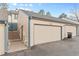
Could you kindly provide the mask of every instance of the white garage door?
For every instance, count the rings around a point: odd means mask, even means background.
[[[4,34],[4,29],[5,25],[4,24],[0,24],[0,55],[4,54],[4,37],[5,39]]]
[[[40,25],[34,25],[34,43],[35,45],[45,43],[54,41],[61,40],[61,27],[53,26]]]

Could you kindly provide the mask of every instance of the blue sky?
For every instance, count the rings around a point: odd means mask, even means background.
[[[9,8],[10,10],[18,8],[21,9],[19,8],[23,9],[37,11],[37,13],[40,9],[44,9],[46,13],[48,10],[52,15],[57,17],[58,16],[62,13],[66,13],[67,14],[71,11],[69,10],[73,10],[71,9],[75,7],[79,8],[79,4],[77,3],[9,3],[8,6],[9,4]]]

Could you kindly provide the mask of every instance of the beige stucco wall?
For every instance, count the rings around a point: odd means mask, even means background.
[[[26,44],[24,45],[28,45],[27,40],[28,42],[28,17],[24,12],[20,11],[19,10],[18,19],[18,31],[21,39],[21,26],[23,26],[23,42]]]
[[[5,51],[4,46],[4,42],[5,36],[4,38],[5,32],[4,34],[5,26],[4,24],[0,24],[0,55],[4,54],[4,49]]]
[[[67,32],[71,32],[73,37],[76,36],[76,27],[74,26],[64,26],[64,32],[65,30],[64,36],[67,37]]]
[[[33,40],[34,37],[33,36],[34,32],[33,34],[34,30],[33,31],[34,24],[41,24],[52,25],[61,26],[62,28],[62,39],[63,39],[68,36],[66,35],[68,31],[71,31],[74,37],[75,35],[76,37],[76,29],[75,31],[76,27],[72,25],[71,26],[67,24],[54,22],[48,21],[40,21],[44,19],[38,20],[40,19],[32,19],[30,25],[30,32],[31,30],[30,35],[30,43],[32,47],[34,44],[34,38]],[[67,25],[67,27],[68,25],[67,30],[65,26]],[[61,34],[60,33],[60,35],[61,35]]]

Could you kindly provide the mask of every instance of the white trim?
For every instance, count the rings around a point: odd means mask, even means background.
[[[9,47],[8,43],[9,45],[8,34],[8,23],[6,23],[5,28],[5,44],[4,42],[5,48],[5,52],[8,52],[8,45]]]

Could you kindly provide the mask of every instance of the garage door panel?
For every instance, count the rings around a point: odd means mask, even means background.
[[[60,36],[61,31],[61,28],[60,27],[50,26],[38,25],[34,25],[34,44],[37,45],[35,44],[40,44],[54,41],[61,40],[61,34]]]

